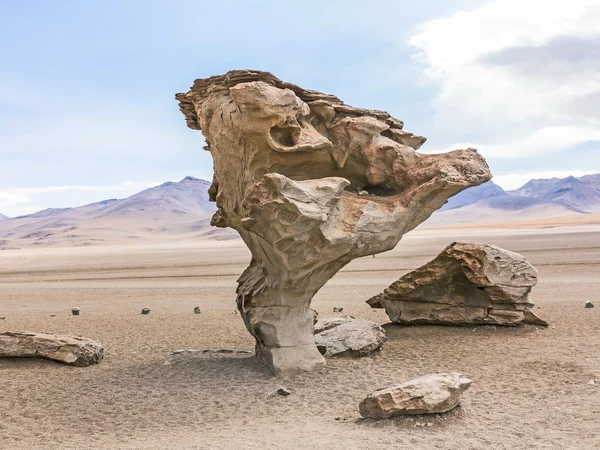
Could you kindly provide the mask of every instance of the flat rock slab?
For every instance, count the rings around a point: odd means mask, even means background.
[[[370,394],[360,403],[359,410],[362,417],[376,419],[383,419],[401,415],[411,415],[437,413],[443,413],[449,411],[459,405],[461,394],[470,387],[472,381],[459,373],[438,373],[412,380],[405,383],[378,390]]]
[[[18,358],[27,357],[42,358],[57,361],[66,364],[81,367],[97,364],[103,359],[104,351],[103,347],[100,343],[86,338],[75,336],[63,336],[32,332],[5,332],[0,334],[0,357],[7,358],[7,357]]]
[[[380,350],[382,346],[387,339],[384,329],[376,323],[372,321],[364,319],[338,318],[319,320],[315,325],[315,342],[319,351],[326,357],[347,356],[352,356],[357,357],[369,355],[375,351]]]

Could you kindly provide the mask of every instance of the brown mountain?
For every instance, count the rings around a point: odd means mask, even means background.
[[[62,246],[109,245],[205,239],[230,239],[239,237],[233,230],[210,227],[210,219],[216,208],[208,199],[209,181],[187,177],[179,182],[167,182],[124,199],[111,199],[74,208],[52,208],[16,218],[10,218],[0,215],[0,249],[36,246]],[[532,180],[520,188],[512,191],[506,191],[492,182],[466,190],[452,198],[421,227],[441,228],[451,226],[466,226],[499,223],[556,220],[586,218],[600,211],[600,174],[578,178],[568,177],[564,179]]]
[[[455,196],[425,224],[425,227],[464,226],[498,223],[545,221],[564,219],[574,220],[587,218],[590,214],[600,212],[600,174],[578,178],[574,177],[532,180],[518,189],[506,191],[491,181],[482,185],[468,189]]]
[[[520,188],[509,192],[518,196],[526,197],[551,202],[558,202],[583,211],[590,212],[600,210],[600,190],[598,186],[600,183],[600,175],[594,175],[590,176],[577,178],[571,176],[563,179],[556,178],[531,180]]]
[[[74,208],[48,209],[29,215],[3,220],[0,224],[0,248],[17,248],[31,246],[48,246],[52,245],[71,246],[102,244],[115,244],[203,238],[222,239],[237,236],[229,231],[211,229],[210,218],[216,209],[214,203],[209,203],[207,190],[211,183],[207,181],[191,177],[187,177],[179,182],[167,182],[124,199],[112,199]]]

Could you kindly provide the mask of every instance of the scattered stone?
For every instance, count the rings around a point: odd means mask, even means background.
[[[80,314],[80,309],[76,307],[74,309],[73,307],[71,311],[73,316],[79,316]]]
[[[328,319],[319,320],[315,326],[315,342],[320,353],[327,357],[336,357],[345,356],[360,357],[369,355],[374,352],[381,349],[383,343],[387,340],[385,330],[375,322],[364,319],[338,318]]]
[[[525,258],[520,255],[490,244],[453,243],[444,249],[435,259],[400,278],[382,293],[366,301],[374,308],[385,308],[387,314],[394,323],[407,324],[481,325],[486,324],[512,326],[522,324],[548,326],[546,322],[535,315],[530,309],[535,305],[530,301],[529,294],[538,281],[537,271]]]
[[[362,417],[376,419],[388,418],[400,415],[442,413],[449,411],[460,404],[460,394],[466,390],[471,384],[471,380],[458,373],[439,373],[412,380],[405,383],[378,390],[370,394],[360,403],[359,410]]]
[[[591,380],[586,384],[590,385],[594,385],[596,382],[597,381],[593,379]]]
[[[56,317],[56,314],[50,314],[50,317]]]
[[[150,312],[150,308],[146,307],[144,307],[141,312],[142,315],[148,315]]]
[[[284,387],[279,387],[271,391],[266,394],[266,397],[281,396],[287,396],[291,395],[291,391]]]
[[[585,308],[594,308],[594,304],[590,301],[586,301],[585,304]]]
[[[429,427],[433,426],[435,424],[432,422],[427,422],[426,426],[427,425]]]
[[[98,363],[102,360],[104,352],[103,347],[100,343],[86,338],[75,336],[60,336],[42,333],[28,332],[6,332],[0,334],[0,357],[37,357],[56,361],[75,366],[83,367]]]
[[[333,310],[334,314],[336,312],[343,312],[343,309],[345,308],[341,307],[334,307]]]
[[[365,190],[359,190],[358,193],[359,196],[368,196],[369,194],[369,192]]]
[[[4,316],[0,316],[0,320],[5,320],[5,317]]]
[[[311,301],[316,292],[351,260],[393,249],[403,234],[423,222],[450,197],[469,187],[488,181],[492,177],[484,158],[472,148],[434,155],[416,153],[426,138],[403,131],[403,123],[385,112],[352,107],[334,96],[303,88],[280,80],[270,73],[251,70],[234,70],[225,74],[195,81],[189,92],[175,95],[188,126],[203,133],[213,160],[214,174],[208,197],[218,204],[211,225],[236,229],[252,253],[251,263],[239,278],[236,301],[245,325],[256,341],[257,355],[278,374],[309,370],[326,363],[314,343]],[[367,188],[378,195],[358,196],[348,187]]]
[[[201,314],[201,310],[199,306],[194,307],[194,311],[193,309],[194,314]]]

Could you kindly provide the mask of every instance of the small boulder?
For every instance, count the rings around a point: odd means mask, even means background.
[[[592,302],[590,301],[586,301],[585,304],[585,308],[594,308],[594,306]]]
[[[201,310],[199,306],[194,307],[194,311],[193,309],[194,314],[201,314]]]
[[[458,373],[438,373],[412,380],[405,383],[378,390],[368,395],[359,405],[359,410],[362,417],[376,419],[382,419],[402,415],[408,415],[438,413],[443,413],[449,411],[460,404],[460,395],[473,383],[470,379]]]
[[[322,333],[322,332],[338,326],[344,323],[347,323],[355,318],[351,316],[345,316],[343,317],[339,317],[327,318],[321,319],[316,321],[314,325],[314,334],[316,335]]]
[[[144,307],[141,312],[142,315],[148,315],[150,312],[150,308],[146,307]]]
[[[319,320],[315,326],[315,341],[318,349],[325,357],[344,356],[367,356],[375,351],[380,350],[383,344],[387,339],[384,329],[376,323],[372,321],[364,319],[342,318],[327,319]]]
[[[79,316],[80,314],[80,309],[76,307],[74,308],[72,308],[71,311],[73,316]]]

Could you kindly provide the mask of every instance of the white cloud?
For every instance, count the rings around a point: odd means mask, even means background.
[[[600,98],[600,0],[572,0],[568,2],[541,0],[494,0],[479,8],[422,24],[409,42],[417,51],[416,57],[425,64],[425,74],[440,87],[433,104],[439,123],[448,128],[458,129],[467,137],[470,132],[485,137],[472,144],[487,157],[494,158],[527,156],[567,149],[586,142],[600,141],[600,108],[589,106],[591,98]],[[452,148],[460,148],[465,144],[453,144]]]
[[[455,143],[448,147],[426,150],[425,153],[441,153],[457,149],[476,148],[488,158],[514,158],[531,156],[539,154],[550,153],[560,151],[573,146],[593,141],[600,141],[600,128],[568,126],[556,126],[554,127],[546,127],[531,131],[532,134],[524,138],[496,144],[479,144],[471,142],[459,143]]]
[[[0,208],[5,207],[12,207],[16,205],[29,202],[29,197],[21,193],[14,192],[8,191],[0,191]]]
[[[128,181],[119,185],[105,186],[83,185],[48,186],[23,188],[16,188],[7,190],[10,192],[30,194],[37,194],[59,192],[72,191],[95,192],[126,192],[134,190],[144,189],[161,183],[143,183]]]

